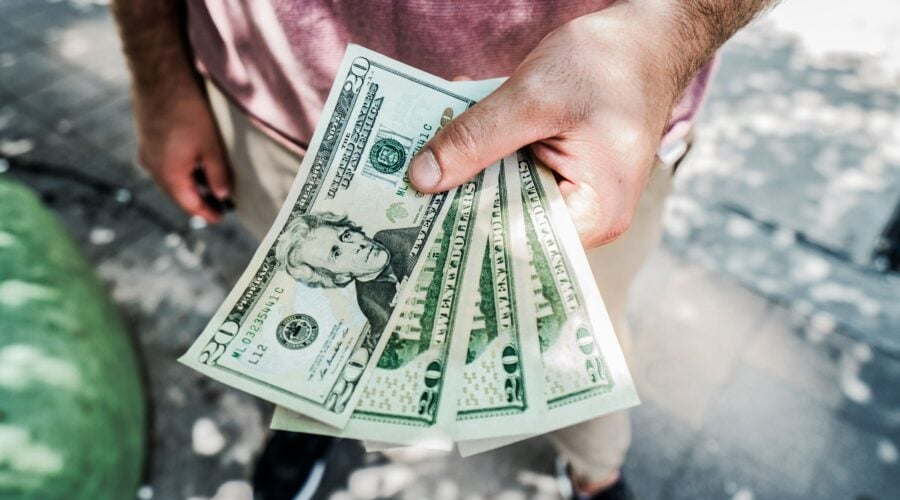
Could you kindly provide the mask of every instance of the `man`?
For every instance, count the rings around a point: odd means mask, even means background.
[[[309,286],[327,288],[344,287],[355,281],[358,302],[377,338],[384,329],[393,310],[392,301],[399,285],[411,272],[415,261],[409,257],[419,229],[414,227],[378,231],[372,240],[345,216],[339,216],[330,212],[306,213],[291,221],[277,240],[275,247],[275,260],[296,280]]]
[[[620,342],[629,357],[629,342],[625,308],[629,283],[660,237],[661,208],[670,184],[668,171],[657,159],[657,150],[678,150],[684,141],[711,74],[710,61],[718,47],[774,0],[488,0],[364,2],[330,2],[326,0],[191,1],[187,27],[197,65],[206,78],[209,102],[197,82],[179,1],[119,0],[113,2],[134,79],[134,102],[141,161],[185,210],[215,222],[221,216],[199,196],[191,174],[199,163],[215,195],[223,200],[234,194],[238,215],[256,234],[264,234],[287,192],[293,174],[290,168],[274,168],[286,153],[260,144],[277,140],[299,156],[309,140],[347,42],[355,42],[445,78],[510,76],[502,87],[444,128],[410,163],[410,179],[422,192],[448,190],[515,149],[529,145],[536,156],[557,173],[561,188],[586,248]],[[586,498],[623,498],[627,492],[619,472],[631,437],[627,415],[621,412],[552,433],[551,438],[567,461],[576,495]],[[232,184],[216,131],[218,125],[236,182]]]

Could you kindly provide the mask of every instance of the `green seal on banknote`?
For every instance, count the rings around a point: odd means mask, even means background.
[[[318,325],[315,319],[308,315],[304,314],[294,314],[281,321],[276,331],[276,337],[279,343],[284,347],[293,350],[305,348],[314,342],[318,334]]]
[[[381,138],[371,148],[369,157],[372,164],[377,171],[386,174],[393,174],[399,171],[404,165],[406,161],[407,153],[405,149],[397,140],[390,138]]]
[[[395,223],[399,220],[404,219],[410,214],[402,202],[395,202],[390,205],[386,211],[386,215],[389,220],[393,223]]]
[[[592,354],[595,350],[595,344],[593,336],[586,326],[578,326],[576,333],[576,341],[581,351],[586,355]]]

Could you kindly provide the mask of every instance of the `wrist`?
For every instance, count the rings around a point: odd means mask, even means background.
[[[163,88],[153,86],[140,88],[135,84],[132,88],[132,106],[136,125],[136,129],[140,142],[161,140],[186,125],[191,126],[199,121],[204,115],[209,113],[209,104],[206,97],[195,78],[186,78],[175,81],[168,81]]]
[[[617,46],[624,60],[632,64],[636,73],[657,92],[653,95],[664,96],[669,100],[676,101],[700,68],[709,61],[721,44],[706,27],[706,20],[686,19],[682,5],[686,1],[658,0],[633,0],[618,2],[609,8],[593,14],[596,18],[594,22],[602,23],[604,28],[596,30],[601,42],[609,46]]]
[[[140,78],[135,71],[132,86],[132,98],[139,107],[158,112],[168,109],[175,103],[205,98],[195,71],[186,69],[182,71],[174,71],[167,73],[165,77],[156,76],[155,78]]]
[[[660,56],[657,61],[673,81],[673,87],[679,96],[701,68],[711,60],[715,53],[725,42],[762,12],[774,4],[777,0],[627,0],[620,0],[619,5],[625,4],[628,8],[622,10],[631,18],[631,22],[642,26],[642,35],[646,46]]]
[[[182,1],[134,0],[112,0],[112,11],[118,24],[122,47],[132,78],[132,92],[135,100],[156,104],[162,104],[178,99],[195,97],[201,94],[196,73],[191,59],[186,30],[185,5]]]
[[[615,92],[618,102],[631,101],[645,103],[649,123],[667,119],[669,112],[682,94],[694,73],[685,69],[685,60],[696,56],[674,51],[668,33],[672,30],[666,11],[654,10],[639,1],[621,1],[608,8],[578,19],[574,28],[583,42],[580,50],[593,52],[598,55],[593,64],[599,76],[598,82],[605,92]]]

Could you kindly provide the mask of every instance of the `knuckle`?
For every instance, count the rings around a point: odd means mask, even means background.
[[[552,82],[548,82],[543,72],[531,71],[522,75],[515,90],[516,101],[522,104],[522,107],[536,113],[555,113],[560,107],[560,99],[558,99],[557,93],[553,91]]]
[[[460,159],[464,161],[475,161],[477,157],[478,139],[481,134],[482,127],[477,119],[473,119],[458,119],[449,126],[444,129],[443,140],[444,141],[443,148],[436,148],[435,154],[438,158],[437,159],[442,168],[448,166],[441,160],[449,160]],[[450,152],[450,157],[441,158],[441,152]],[[477,113],[474,107],[466,113]]]
[[[517,97],[524,99],[533,100],[536,102],[541,102],[540,96],[546,94],[546,79],[541,71],[525,71],[518,76],[515,89],[517,93]]]
[[[651,152],[655,153],[660,137],[655,133],[655,129],[648,124],[642,117],[623,117],[617,124],[615,131],[616,144],[621,151],[628,151],[630,154],[624,158],[639,158],[646,152]]]
[[[636,124],[632,124],[622,128],[620,132],[620,142],[623,148],[630,152],[642,152],[652,148],[650,139],[645,126]]]
[[[578,41],[584,38],[586,33],[592,32],[591,31],[592,22],[587,18],[577,17],[557,28],[556,35],[565,39],[574,41]]]
[[[561,68],[552,68],[540,70],[524,71],[517,79],[513,92],[513,99],[521,110],[527,110],[527,116],[538,116],[542,118],[534,123],[542,135],[551,135],[571,127],[580,121],[583,116],[579,104],[581,100],[580,96],[572,96],[568,89],[572,82],[572,75],[567,75],[568,70]]]

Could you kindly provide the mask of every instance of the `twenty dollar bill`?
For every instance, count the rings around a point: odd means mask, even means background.
[[[342,429],[335,429],[280,407],[273,416],[272,427],[276,429],[363,439],[375,437],[386,442],[448,449],[452,446],[457,397],[460,390],[460,371],[474,314],[472,299],[478,292],[478,274],[487,236],[489,209],[493,200],[499,171],[492,167],[462,185],[456,195],[435,241],[427,254],[425,269],[413,284],[405,301],[397,307],[397,320],[360,401],[347,425]]]
[[[180,361],[210,377],[333,426],[346,425],[388,337],[383,334],[392,319],[395,305],[402,302],[405,283],[416,281],[454,192],[426,196],[410,187],[406,173],[410,158],[449,120],[468,109],[475,101],[449,89],[444,81],[352,44],[348,49],[299,172],[279,215],[248,267],[209,324]]]

